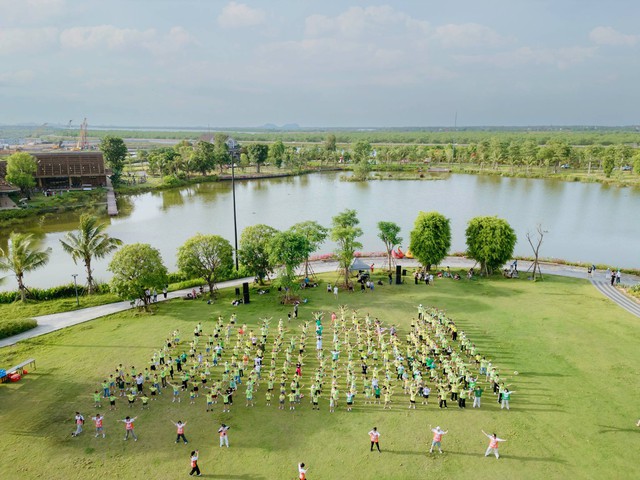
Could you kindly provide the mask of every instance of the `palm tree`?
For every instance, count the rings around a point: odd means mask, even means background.
[[[106,224],[102,223],[98,223],[98,219],[94,216],[86,214],[82,214],[80,218],[79,229],[77,233],[69,232],[66,234],[65,239],[60,241],[64,250],[72,256],[73,261],[77,264],[79,259],[83,261],[87,272],[87,285],[89,294],[93,293],[94,288],[96,284],[92,276],[92,272],[91,263],[93,258],[103,258],[116,249],[120,245],[122,245],[122,241],[111,237],[105,232]]]
[[[12,232],[9,239],[9,245],[6,252],[0,247],[0,271],[9,271],[13,272],[16,278],[22,302],[26,297],[27,289],[23,282],[24,274],[44,266],[48,263],[51,249],[42,250],[38,249],[37,240],[33,234],[25,234]]]

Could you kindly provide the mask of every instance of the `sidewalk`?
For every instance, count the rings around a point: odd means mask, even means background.
[[[39,325],[34,329],[0,340],[0,348],[12,345],[18,342],[112,314],[124,311],[132,308],[129,301],[114,303],[66,312],[34,317]],[[622,294],[614,287],[605,288],[607,283],[604,273],[599,271],[593,279],[589,278],[584,268],[565,265],[544,263],[540,265],[543,275],[557,275],[590,280],[596,288],[613,301],[633,314],[640,316],[640,304],[633,306],[638,303]],[[457,269],[468,269],[477,266],[475,261],[462,257],[447,257],[439,267],[444,269],[448,266]],[[313,268],[316,273],[337,272],[338,264],[333,260],[328,262],[313,262]],[[242,278],[216,284],[219,289],[241,286],[243,282],[253,282],[253,278]],[[373,263],[375,269],[385,268],[387,259],[378,257],[361,257],[363,261],[369,265]],[[168,292],[167,300],[182,297],[191,292],[192,288]],[[414,259],[396,260],[397,264],[405,268],[414,268],[420,264]],[[519,272],[522,277],[527,276],[527,271],[532,266],[531,262],[519,261]],[[623,282],[628,285],[634,285],[640,283],[640,277],[624,275]],[[158,303],[165,300],[161,293],[158,297]]]

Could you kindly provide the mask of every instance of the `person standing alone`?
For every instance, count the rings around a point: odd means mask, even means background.
[[[199,452],[200,451],[196,450],[191,452],[190,457],[190,461],[191,471],[188,475],[192,476],[196,473],[196,476],[201,476],[201,473],[198,464],[198,458]]]
[[[376,446],[379,453],[381,453],[381,451],[379,445],[379,440],[380,434],[377,430],[377,427],[373,427],[373,428],[369,433],[371,444],[370,452],[371,451],[373,451],[374,445]]]
[[[498,449],[499,449],[499,442],[503,442],[507,440],[496,437],[498,436],[494,433],[490,435],[483,431],[482,432],[485,436],[489,438],[490,442],[488,447],[485,453],[485,457],[489,456],[492,451],[497,459],[501,458],[500,457]]]

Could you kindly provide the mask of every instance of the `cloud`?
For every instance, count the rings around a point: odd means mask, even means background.
[[[16,28],[0,29],[0,55],[5,55],[17,53],[27,53],[40,52],[48,49],[57,44],[58,29],[51,27],[44,28]]]
[[[0,13],[3,20],[12,25],[21,24],[36,24],[42,21],[46,21],[50,22],[52,18],[62,15],[67,8],[66,0],[0,0]]]
[[[35,76],[33,70],[20,70],[16,71],[8,72],[4,73],[0,73],[0,86],[6,87],[9,86],[21,86],[26,83],[30,82]]]
[[[624,34],[608,26],[598,26],[591,30],[589,34],[590,40],[597,45],[612,46],[633,46],[637,44],[640,39],[640,35]]]
[[[111,25],[99,25],[101,26],[75,27],[64,30],[60,33],[60,43],[63,48],[74,50],[102,50],[121,51],[135,49],[147,50],[157,54],[179,51],[191,44],[196,44],[197,40],[185,29],[180,26],[172,27],[167,34],[158,33],[155,29],[142,30],[122,28]]]
[[[255,26],[264,23],[266,18],[266,13],[262,10],[252,8],[245,4],[239,3],[232,1],[225,6],[217,19],[219,25],[224,28],[237,28]]]
[[[560,69],[565,69],[569,67],[583,62],[595,54],[595,47],[563,47],[555,49],[537,49],[525,46],[511,51],[501,52],[490,54],[468,55],[456,55],[454,58],[459,62],[465,64],[484,64],[506,69],[517,68],[526,65],[545,65],[554,66]]]
[[[428,22],[415,19],[407,14],[394,9],[389,6],[371,6],[366,8],[360,7],[352,7],[334,17],[317,14],[307,17],[305,21],[305,32],[307,36],[315,37],[338,34],[344,37],[356,38],[377,33],[392,34],[405,30],[426,32],[429,28]]]
[[[506,43],[507,39],[492,29],[483,25],[472,23],[467,23],[463,24],[448,24],[437,27],[433,34],[433,38],[438,41],[446,48],[494,47],[502,45]]]

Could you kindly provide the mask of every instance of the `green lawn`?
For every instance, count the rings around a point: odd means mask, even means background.
[[[376,287],[375,293],[340,293],[339,303],[323,287],[305,292],[310,301],[300,307],[301,320],[312,320],[311,311],[325,311],[325,350],[332,344],[328,316],[340,302],[399,327],[402,340],[418,303],[441,307],[493,361],[515,390],[509,411],[501,411],[491,393],[485,395],[482,410],[439,410],[434,402],[409,412],[408,399],[396,389],[392,411],[364,404],[360,394],[352,412],[345,412],[343,397],[337,412],[330,415],[326,396],[320,400],[321,412],[312,411],[306,399],[296,412],[264,406],[264,384],[256,391],[257,407],[245,408],[241,386],[231,413],[222,415],[220,403],[213,414],[204,412],[204,398],[195,405],[171,403],[166,393],[146,411],[128,409],[120,399],[116,413],[104,408],[107,439],[94,439],[90,416],[95,414],[91,394],[119,363],[145,367],[154,349],[159,348],[172,330],[180,328],[184,340],[200,320],[208,333],[213,318],[238,313],[238,322],[256,326],[262,317],[273,317],[269,341],[280,317],[285,318],[290,309],[279,304],[275,293],[259,296],[253,293],[250,305],[231,307],[232,292],[225,292],[218,303],[174,301],[160,305],[153,316],[124,312],[0,350],[0,367],[8,367],[30,357],[36,357],[39,368],[19,383],[0,386],[0,443],[3,447],[0,468],[4,478],[176,478],[188,474],[188,452],[199,447],[201,469],[208,478],[257,480],[294,479],[299,460],[309,465],[309,479],[400,479],[465,477],[482,478],[639,478],[637,455],[640,444],[640,428],[635,427],[637,367],[640,361],[638,320],[603,297],[586,281],[548,275],[545,281],[533,284],[524,280],[438,281],[434,287],[412,284]],[[429,424],[450,430],[443,440],[444,455],[428,456]],[[501,446],[501,460],[483,457],[488,442],[480,430],[495,432],[508,441]],[[136,425],[139,442],[123,441],[124,426],[114,421],[130,414],[139,416]],[[175,428],[168,421],[187,420],[188,446],[174,444]],[[219,449],[216,431],[221,421],[230,425],[231,449]],[[71,438],[74,411],[81,410],[88,420],[82,437]],[[382,454],[370,453],[367,432],[375,425],[381,433]],[[304,374],[315,370],[313,338],[311,334]],[[292,321],[291,331],[299,335],[300,327]],[[336,274],[322,276],[333,283]]]

